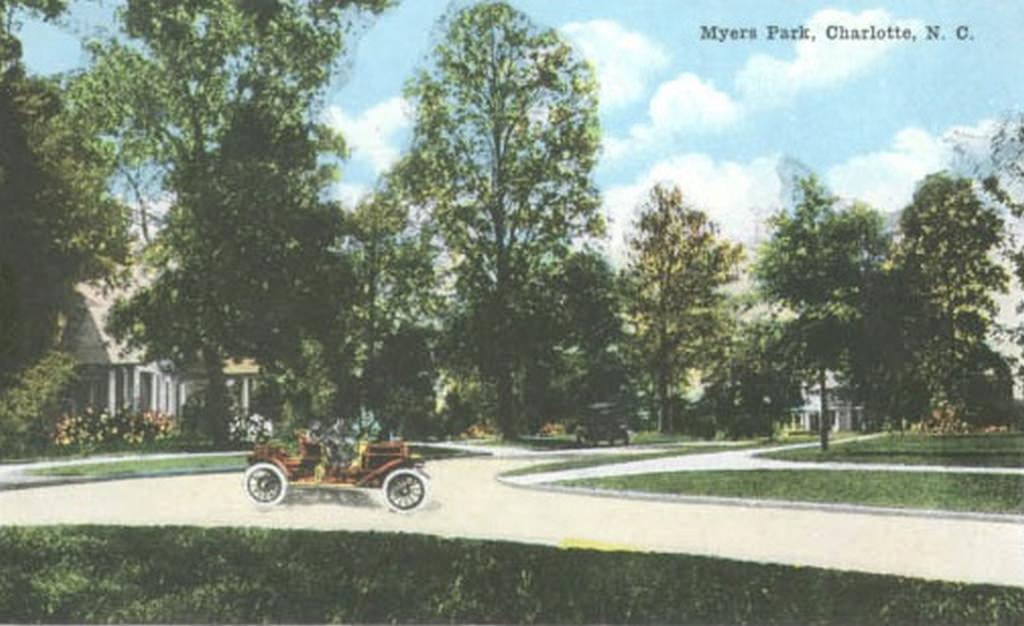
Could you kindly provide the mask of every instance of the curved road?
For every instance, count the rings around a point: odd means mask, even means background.
[[[433,500],[424,510],[408,516],[390,513],[380,504],[375,493],[361,490],[294,491],[282,506],[269,510],[256,509],[243,493],[240,473],[141,479],[46,487],[0,492],[0,524],[128,524],[247,525],[273,527],[414,532],[454,537],[507,540],[556,545],[698,554],[754,561],[814,566],[968,582],[1024,586],[1024,524],[974,520],[959,520],[766,507],[747,508],[731,505],[628,500],[532,490],[498,483],[497,474],[537,461],[526,458],[465,458],[427,463],[432,478]]]

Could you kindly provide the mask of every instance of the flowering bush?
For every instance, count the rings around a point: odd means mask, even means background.
[[[174,431],[174,423],[169,416],[153,411],[142,411],[124,410],[116,415],[112,415],[105,410],[97,412],[91,406],[79,414],[64,414],[57,422],[53,436],[53,442],[59,446],[87,445],[121,441],[129,443],[139,443],[163,440],[171,436]]]
[[[930,434],[966,434],[970,433],[972,429],[970,425],[959,417],[956,413],[949,409],[936,409],[928,419],[912,424],[910,428],[911,432]]]
[[[460,439],[477,439],[490,438],[496,436],[496,431],[488,425],[484,423],[478,423],[472,425],[460,434]]]
[[[229,431],[232,441],[239,442],[265,442],[274,436],[274,425],[272,421],[258,414],[253,414],[247,417],[240,415],[236,416],[232,421],[229,427]]]
[[[556,437],[566,435],[566,430],[565,425],[557,422],[548,422],[543,424],[538,431],[538,435],[544,437]]]

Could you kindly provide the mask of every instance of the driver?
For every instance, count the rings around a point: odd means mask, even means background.
[[[328,461],[333,467],[346,467],[355,456],[356,442],[355,438],[350,431],[350,427],[343,418],[338,418],[330,427],[324,429],[319,421],[314,421],[310,430],[311,435],[323,448]]]

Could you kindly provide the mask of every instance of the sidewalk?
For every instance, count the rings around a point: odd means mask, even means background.
[[[1024,468],[916,465],[875,463],[799,462],[770,459],[757,456],[762,453],[813,447],[819,444],[807,443],[688,455],[606,465],[577,469],[502,477],[503,482],[521,486],[542,484],[573,480],[672,472],[699,471],[762,470],[814,470],[837,471],[848,470],[987,474],[1024,475]],[[878,436],[869,435],[833,442],[837,445]]]

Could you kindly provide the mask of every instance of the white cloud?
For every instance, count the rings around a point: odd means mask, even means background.
[[[816,40],[801,40],[795,45],[796,57],[790,61],[766,54],[756,54],[750,57],[735,77],[735,85],[741,101],[766,106],[783,103],[805,90],[828,87],[863,73],[879,63],[888,51],[900,42],[889,40],[827,40],[825,31],[829,25],[840,25],[850,29],[859,29],[873,26],[883,29],[891,25],[919,29],[922,24],[916,20],[898,20],[882,9],[867,10],[856,14],[832,8],[817,11],[806,23]]]
[[[626,237],[631,234],[637,206],[644,200],[651,187],[658,183],[673,183],[679,185],[685,200],[697,208],[706,211],[721,228],[724,235],[737,241],[750,242],[765,234],[760,230],[764,221],[779,204],[780,185],[776,170],[778,160],[776,156],[763,157],[744,163],[729,161],[717,161],[702,153],[686,153],[658,162],[631,184],[609,188],[604,195],[604,210],[609,222],[611,256],[621,262],[625,257]]]
[[[890,147],[884,150],[855,156],[829,169],[825,179],[835,193],[843,197],[860,199],[883,211],[901,210],[911,199],[917,182],[930,173],[948,168],[953,154],[951,146],[941,138],[920,129],[911,127],[903,129],[896,134]]]
[[[585,58],[594,64],[600,84],[600,102],[603,107],[617,108],[643,98],[647,82],[652,75],[667,65],[669,57],[663,49],[639,33],[627,30],[615,21],[601,19],[584,22],[570,22],[560,29],[578,48]]]
[[[388,169],[400,157],[398,144],[403,133],[411,124],[409,108],[405,100],[400,97],[394,97],[381,102],[366,110],[360,115],[352,116],[337,106],[330,106],[326,114],[326,122],[342,133],[354,159],[362,159],[369,163],[378,174]]]
[[[727,94],[715,88],[712,83],[704,81],[693,73],[684,73],[671,80],[660,85],[649,105],[650,126],[648,131],[657,134],[664,132],[675,133],[683,131],[692,131],[696,132],[718,130],[731,125],[739,119],[741,112],[740,106]]]
[[[336,199],[340,200],[345,207],[355,207],[363,197],[367,195],[370,191],[370,187],[359,183],[341,182],[335,184],[331,187],[333,195]]]
[[[651,100],[648,109],[648,118],[646,122],[632,126],[626,138],[607,137],[604,142],[604,156],[611,161],[637,150],[646,148],[661,141],[669,141],[680,134],[717,132],[734,124],[742,118],[743,108],[726,93],[717,89],[713,84],[687,71],[660,85]]]
[[[883,211],[901,210],[909,203],[918,182],[929,174],[943,170],[951,170],[963,175],[973,175],[976,167],[984,167],[989,154],[991,138],[997,127],[993,120],[983,120],[972,126],[954,126],[937,136],[913,126],[898,131],[887,149],[855,156],[829,169],[825,179],[835,192],[844,197],[860,199]]]

